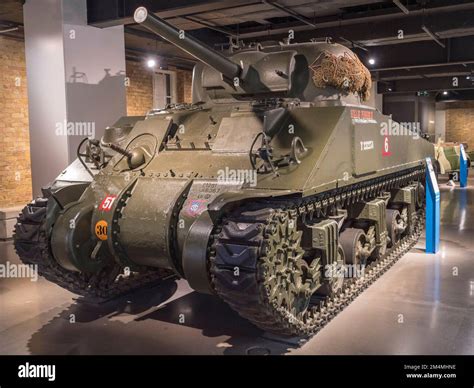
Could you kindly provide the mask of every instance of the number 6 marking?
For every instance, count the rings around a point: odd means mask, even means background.
[[[390,149],[389,138],[390,137],[386,136],[384,138],[384,142],[382,155],[384,156],[388,156],[391,155]]]

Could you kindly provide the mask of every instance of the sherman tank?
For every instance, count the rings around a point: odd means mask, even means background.
[[[43,190],[43,196],[30,203],[20,214],[15,230],[15,247],[22,262],[37,265],[39,273],[50,281],[87,298],[104,300],[171,275],[186,279],[194,290],[218,296],[239,314],[264,330],[282,336],[312,336],[415,244],[423,228],[425,170],[428,158],[434,158],[433,145],[418,136],[395,136],[384,130],[390,118],[363,103],[370,90],[370,73],[350,49],[326,40],[303,43],[262,43],[220,53],[141,8],[136,9],[135,21],[200,60],[193,70],[193,103],[174,105],[147,113],[146,117],[123,117],[106,130],[102,139],[84,139],[78,150],[78,159]]]

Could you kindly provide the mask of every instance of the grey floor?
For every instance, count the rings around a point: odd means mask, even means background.
[[[307,342],[283,341],[263,333],[242,319],[216,298],[198,294],[189,289],[186,282],[170,280],[160,285],[100,306],[93,306],[77,302],[74,295],[42,279],[34,283],[27,279],[0,279],[0,354],[470,354],[474,354],[474,179],[467,190],[441,184],[441,241],[439,254],[424,255],[424,239],[419,244],[332,321],[317,335]],[[18,262],[11,242],[1,242],[0,247],[0,262]]]

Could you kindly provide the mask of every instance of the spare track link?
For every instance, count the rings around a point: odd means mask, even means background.
[[[317,208],[321,214],[326,214],[327,207],[344,199],[344,205],[372,198],[391,188],[402,187],[424,177],[424,168],[419,168],[410,172],[389,177],[384,181],[368,182],[364,187],[350,188],[335,195],[321,194],[310,200],[306,199],[304,204],[285,201],[261,203],[259,209],[255,204],[242,207],[223,219],[215,229],[210,244],[210,257],[211,277],[215,291],[231,308],[263,330],[277,335],[307,337],[314,335],[416,244],[424,225],[424,209],[419,209],[412,233],[404,237],[381,257],[367,266],[363,277],[345,280],[343,288],[337,295],[309,307],[304,317],[295,317],[286,309],[269,302],[268,292],[263,285],[262,277],[265,271],[259,259],[266,236],[266,226],[282,212],[287,213],[289,217],[308,217],[308,207],[312,212]],[[235,276],[236,268],[240,272]]]
[[[67,270],[61,267],[52,256],[49,243],[48,234],[46,230],[47,198],[38,198],[24,208],[17,219],[14,232],[14,244],[16,252],[23,263],[36,266],[39,275],[71,292],[90,299],[96,302],[100,302],[108,300],[131,291],[142,286],[149,285],[171,275],[171,271],[155,270],[139,274],[131,273],[129,277],[119,276],[122,271],[117,264],[96,274],[86,274]]]

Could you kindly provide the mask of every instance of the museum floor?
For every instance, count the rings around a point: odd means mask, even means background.
[[[327,325],[320,333],[305,343],[274,338],[253,327],[216,298],[198,294],[189,289],[185,281],[169,280],[162,284],[99,306],[75,302],[74,295],[43,279],[33,283],[28,279],[0,279],[0,354],[337,354],[474,354],[474,178],[467,190],[441,184],[441,241],[439,254],[424,255],[424,239],[388,272]],[[0,242],[0,263],[18,262],[11,242]]]

